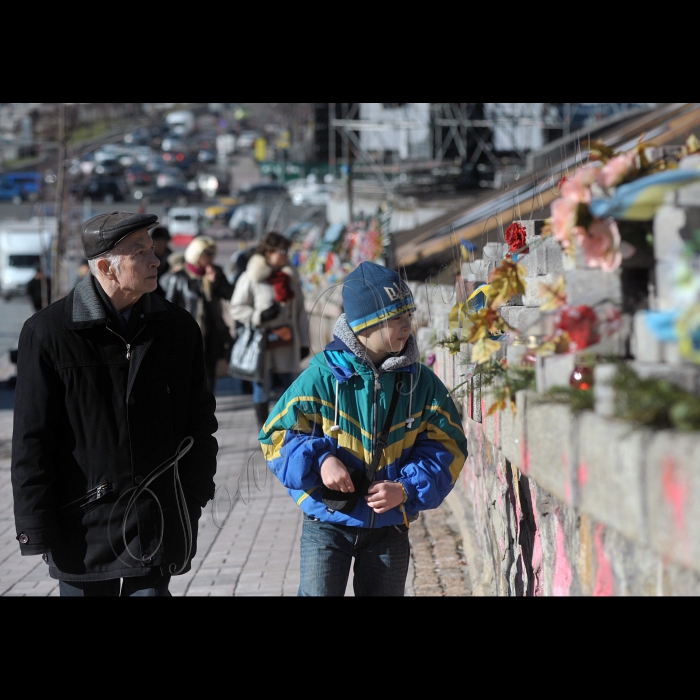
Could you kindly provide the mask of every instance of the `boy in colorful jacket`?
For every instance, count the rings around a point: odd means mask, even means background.
[[[334,326],[334,338],[279,399],[258,436],[269,467],[304,512],[301,545],[300,596],[344,596],[354,556],[353,590],[356,596],[403,596],[410,556],[408,526],[422,510],[437,508],[453,488],[467,457],[467,442],[457,408],[442,381],[418,359],[418,346],[411,329],[414,301],[409,288],[396,272],[374,263],[363,262],[345,278],[342,295],[344,311]],[[371,483],[366,479],[395,391],[397,395],[385,447],[377,447],[379,460]]]

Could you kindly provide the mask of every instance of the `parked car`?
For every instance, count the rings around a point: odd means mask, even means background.
[[[244,130],[237,136],[235,145],[236,151],[240,152],[249,151],[253,149],[255,142],[259,135],[256,131]]]
[[[124,175],[128,184],[133,187],[140,186],[146,186],[152,184],[155,180],[157,174],[150,170],[145,166],[141,164],[135,164],[124,171]]]
[[[148,189],[145,188],[134,191],[134,197],[137,201],[146,200],[150,203],[161,203],[171,206],[176,205],[183,206],[195,202],[201,202],[203,197],[201,192],[195,183],[194,189],[190,189],[187,185],[176,183]]]
[[[248,239],[255,237],[256,233],[262,230],[269,214],[263,206],[256,204],[242,204],[235,208],[229,221],[228,226],[234,233],[235,238]]]
[[[95,175],[105,176],[114,178],[122,176],[125,170],[125,167],[119,159],[115,158],[107,158],[95,164],[93,171]]]
[[[240,200],[246,202],[253,202],[260,198],[287,196],[288,193],[286,185],[278,182],[268,182],[254,185],[238,193]]]
[[[338,185],[324,182],[318,182],[315,177],[308,178],[303,178],[287,183],[287,190],[289,194],[293,205],[298,206],[306,205],[317,206],[325,206],[330,200],[331,194],[338,189]]]
[[[0,180],[0,202],[11,202],[14,204],[19,204],[23,202],[22,194],[22,190],[20,186],[4,180]]]
[[[127,201],[129,194],[128,189],[123,179],[117,178],[110,178],[92,177],[85,182],[76,183],[71,189],[71,192],[77,199],[82,200],[88,198],[105,202],[106,203]]]
[[[201,213],[199,207],[173,207],[168,211],[167,218],[167,225],[171,238],[171,244],[176,247],[184,247],[188,245],[191,240],[201,232]]]
[[[41,173],[33,171],[27,171],[25,172],[11,172],[3,174],[0,180],[0,188],[6,191],[17,188],[22,201],[29,201],[34,202],[38,200],[42,189],[43,179]],[[17,201],[14,195],[7,198],[5,201]]]

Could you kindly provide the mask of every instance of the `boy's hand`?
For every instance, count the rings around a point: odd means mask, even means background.
[[[404,490],[400,483],[389,481],[376,481],[371,484],[365,497],[369,507],[377,513],[383,513],[401,504],[404,499]]]
[[[336,457],[331,455],[326,458],[321,466],[320,472],[322,480],[325,486],[332,490],[351,493],[355,490],[350,476],[344,464]]]

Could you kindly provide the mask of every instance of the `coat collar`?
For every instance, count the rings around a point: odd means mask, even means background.
[[[273,271],[272,267],[268,264],[265,256],[255,252],[249,259],[246,268],[249,278],[255,283],[263,282],[269,278]],[[294,280],[298,277],[295,269],[292,265],[287,265],[281,269]]]
[[[64,320],[66,329],[75,330],[100,325],[106,325],[111,319],[96,287],[97,283],[92,274],[88,273],[75,287],[68,295]],[[155,291],[142,296],[142,312],[148,320],[156,320],[173,317],[173,312],[166,303]]]

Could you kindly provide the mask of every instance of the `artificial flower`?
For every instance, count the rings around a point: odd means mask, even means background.
[[[562,307],[557,320],[556,327],[567,334],[570,342],[570,349],[576,352],[596,343],[600,340],[599,325],[599,319],[594,309],[586,305]]]
[[[573,239],[573,231],[577,222],[577,216],[578,202],[564,198],[560,198],[553,201],[551,205],[551,215],[549,221],[548,232],[560,243],[561,247],[565,250],[569,247]]]
[[[496,308],[485,307],[468,316],[471,322],[471,326],[466,330],[466,342],[470,343],[474,343],[489,336],[498,335],[507,330],[511,330]]]
[[[590,187],[596,180],[597,168],[589,166],[580,169],[570,178],[563,178],[560,184],[561,197],[581,203],[590,204],[592,197]]]
[[[551,311],[559,308],[565,305],[567,300],[565,279],[563,275],[560,275],[551,286],[540,282],[540,294],[544,297],[544,301],[540,305],[540,310],[545,311]]]
[[[615,270],[619,267],[622,261],[622,254],[620,250],[621,239],[616,222],[613,218],[601,219],[595,218],[588,228],[577,227],[576,234],[577,242],[582,251],[585,260],[588,267],[596,267],[608,272]]]
[[[504,237],[506,242],[509,246],[509,249],[511,254],[516,252],[527,253],[528,249],[526,246],[526,230],[524,226],[518,222],[512,222],[506,229]]]
[[[637,169],[638,147],[627,152],[617,155],[609,160],[597,171],[596,182],[602,187],[606,189],[617,185],[624,181],[633,172]]]
[[[500,343],[489,338],[485,337],[473,344],[471,351],[471,361],[478,364],[485,362],[491,358],[502,346]]]
[[[489,306],[493,308],[499,306],[508,302],[512,296],[521,295],[525,293],[525,285],[522,278],[526,275],[525,268],[518,263],[507,259],[502,261],[500,265],[494,269],[489,278],[490,288],[488,294],[488,300]]]

